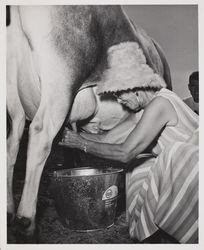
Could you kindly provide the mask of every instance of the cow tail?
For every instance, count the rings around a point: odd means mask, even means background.
[[[172,86],[171,75],[170,68],[165,55],[162,49],[158,43],[153,39],[152,38],[152,42],[153,42],[156,49],[161,59],[164,69],[164,73],[163,77],[167,85],[167,88],[171,90],[172,90]]]

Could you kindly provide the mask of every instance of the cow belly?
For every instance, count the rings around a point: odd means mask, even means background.
[[[97,111],[92,119],[82,126],[83,131],[87,132],[88,133],[100,134],[106,131],[108,131],[112,129],[122,122],[126,120],[129,116],[130,114],[127,110],[122,107],[122,105],[117,102],[115,98],[111,97],[112,96],[101,97],[96,94],[96,87],[93,87],[93,91],[96,99],[97,105]]]
[[[85,124],[81,127],[83,132],[83,136],[87,139],[95,141],[99,141],[105,143],[109,143],[118,144],[124,142],[125,140],[133,130],[140,119],[142,115],[143,111],[135,113],[130,112],[126,109],[124,109],[122,105],[117,102],[115,98],[107,95],[102,97],[96,94],[96,88],[98,87],[93,87],[93,91],[97,102],[97,111],[92,119],[91,119]]]
[[[118,103],[114,100],[106,100],[99,102],[98,113],[97,111],[96,117],[100,122],[100,129],[103,130],[110,130],[118,124],[125,120],[129,115],[129,113],[128,111],[123,109],[122,105]]]
[[[82,136],[87,139],[90,140],[105,143],[118,144],[123,143],[133,130],[141,117],[142,113],[143,112],[137,112],[139,113],[135,113],[129,114],[129,115],[126,119],[122,121],[110,130],[105,132],[105,131],[99,135],[94,135],[90,133],[83,133]]]

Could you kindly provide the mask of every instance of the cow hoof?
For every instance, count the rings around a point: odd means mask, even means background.
[[[24,229],[27,229],[31,224],[31,220],[27,218],[23,217],[22,218],[16,217],[15,219],[15,223],[17,227]]]
[[[13,213],[7,213],[7,224],[8,226],[12,226],[14,222],[15,216]]]
[[[35,234],[35,230],[31,230],[31,224],[32,224],[30,219],[23,217],[21,218],[17,217],[15,218],[16,234],[16,240],[18,244],[20,244],[25,243],[23,244],[37,243],[37,239]]]

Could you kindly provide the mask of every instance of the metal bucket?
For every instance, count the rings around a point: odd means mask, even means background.
[[[86,168],[72,168],[74,169],[59,170],[54,172],[51,178],[52,189],[58,214],[59,214],[64,224],[68,226],[69,229],[77,231],[84,231],[97,230],[111,227],[114,223],[118,198],[120,189],[120,183],[122,180],[122,175],[123,169],[118,169],[108,168],[104,169]]]

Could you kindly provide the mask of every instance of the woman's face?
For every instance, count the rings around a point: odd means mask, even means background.
[[[139,102],[139,97],[138,99],[137,93],[133,92],[125,92],[121,94],[116,96],[118,103],[120,103],[125,106],[132,110],[137,112],[138,111],[141,109],[141,106]]]
[[[116,97],[118,102],[132,110],[136,112],[140,110],[145,108],[149,103],[152,99],[154,95],[157,92],[151,91],[137,90],[139,91],[132,91],[124,92],[119,95],[115,95]]]

